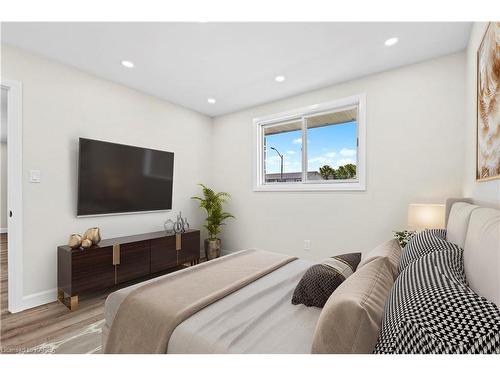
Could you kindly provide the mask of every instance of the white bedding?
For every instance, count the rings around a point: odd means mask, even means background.
[[[168,344],[168,353],[301,353],[310,353],[314,331],[321,312],[319,308],[291,304],[292,295],[296,285],[304,273],[314,262],[302,259],[298,259],[286,265],[203,309],[186,320],[175,329]],[[138,284],[111,294],[106,302],[105,316],[106,324],[103,331],[104,339],[120,304],[131,290],[142,284]]]

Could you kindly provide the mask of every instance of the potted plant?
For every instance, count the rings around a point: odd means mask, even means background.
[[[401,231],[394,231],[395,234],[394,235],[397,240],[398,240],[401,247],[402,248],[404,248],[412,237],[415,235],[415,231],[403,230]]]
[[[208,260],[214,259],[220,256],[221,248],[221,240],[217,236],[221,230],[221,226],[225,225],[224,221],[229,218],[235,218],[232,214],[223,211],[222,205],[231,197],[227,192],[216,192],[202,184],[198,184],[202,187],[203,197],[192,197],[192,199],[199,201],[199,206],[207,211],[206,224],[203,226],[208,230],[209,238],[204,241],[205,254]]]

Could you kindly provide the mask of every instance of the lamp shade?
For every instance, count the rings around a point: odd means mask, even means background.
[[[419,230],[424,229],[439,229],[444,228],[445,224],[445,205],[439,204],[410,204],[408,211],[408,224],[411,229]]]

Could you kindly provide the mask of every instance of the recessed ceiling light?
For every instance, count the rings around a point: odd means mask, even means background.
[[[128,68],[132,68],[134,67],[134,63],[130,61],[126,60],[122,60],[121,63],[124,67]]]
[[[396,44],[397,42],[398,44],[399,38],[395,37],[393,37],[388,39],[385,42],[385,46],[392,46]]]
[[[285,77],[281,75],[279,75],[275,77],[275,81],[277,82],[281,82],[285,81]]]
[[[215,104],[216,102],[215,98],[209,98],[208,97],[207,102],[211,104]]]

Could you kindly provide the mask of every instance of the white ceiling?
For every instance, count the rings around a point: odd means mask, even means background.
[[[468,42],[471,23],[437,23],[2,23],[2,41],[34,52],[73,66],[101,77],[190,108],[210,116],[215,116],[287,97],[355,78],[463,50]],[[399,43],[390,48],[384,46],[384,41],[393,36],[399,37]],[[121,60],[129,60],[135,63],[135,69],[127,69],[121,66]],[[284,75],[287,79],[280,84],[273,79],[278,75]],[[217,98],[216,104],[207,103],[207,97]]]

